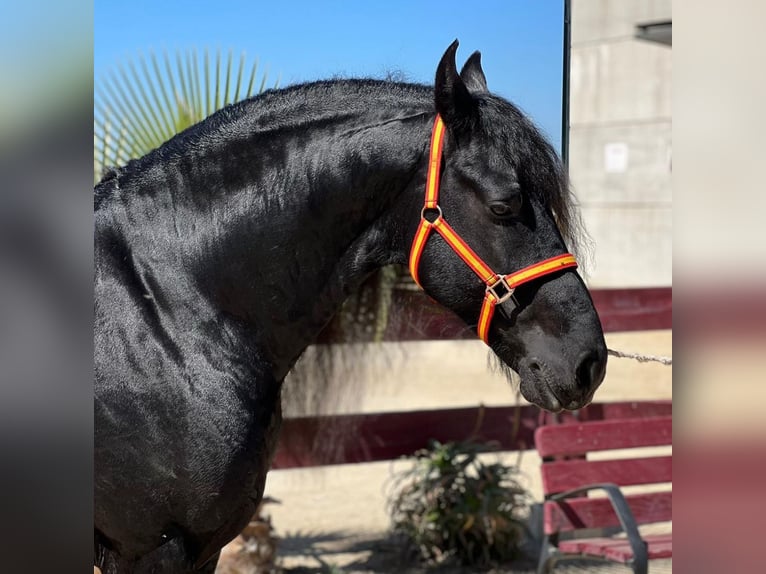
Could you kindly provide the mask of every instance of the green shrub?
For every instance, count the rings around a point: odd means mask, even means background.
[[[413,467],[395,475],[392,495],[389,502],[394,532],[403,536],[414,546],[422,559],[432,564],[454,561],[467,565],[484,568],[508,561],[516,556],[525,531],[529,505],[529,496],[516,480],[519,468],[497,462],[486,464],[478,456],[487,446],[469,442],[444,444],[434,441],[428,448],[417,452]]]

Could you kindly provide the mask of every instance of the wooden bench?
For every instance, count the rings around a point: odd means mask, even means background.
[[[535,432],[536,447],[542,459],[542,479],[545,498],[543,505],[543,543],[538,570],[538,574],[550,572],[558,560],[578,557],[599,558],[626,564],[637,574],[647,574],[649,559],[672,557],[672,534],[640,535],[638,525],[672,521],[672,492],[666,491],[624,495],[620,487],[672,482],[672,455],[664,456],[587,460],[587,454],[597,451],[668,445],[672,444],[672,418],[668,416],[540,426]],[[588,497],[592,491],[603,491],[607,497]],[[611,536],[620,529],[625,537]]]

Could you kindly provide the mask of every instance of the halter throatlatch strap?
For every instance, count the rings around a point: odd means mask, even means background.
[[[418,275],[420,260],[431,231],[435,230],[482,281],[486,286],[485,294],[480,313],[477,329],[479,337],[488,344],[489,329],[496,306],[503,303],[511,298],[516,287],[545,275],[577,266],[574,256],[567,253],[544,260],[507,275],[502,275],[494,272],[473,250],[445,220],[438,202],[440,170],[444,139],[445,127],[441,117],[437,115],[432,130],[424,207],[421,213],[421,220],[412,243],[409,260],[409,270],[416,283],[421,287]]]

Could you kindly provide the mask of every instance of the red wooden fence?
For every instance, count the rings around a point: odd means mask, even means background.
[[[416,450],[425,447],[431,438],[444,442],[473,439],[479,442],[495,441],[498,450],[520,450],[534,448],[534,431],[543,421],[544,416],[537,407],[526,405],[515,407],[483,407],[333,416],[323,418],[307,417],[284,420],[278,448],[272,468],[286,468],[332,464],[365,462],[394,459],[401,456],[413,454]],[[589,421],[605,421],[623,418],[668,416],[672,414],[672,405],[670,401],[627,402],[592,404],[576,413],[564,412],[557,415],[560,422]],[[313,451],[307,444],[306,438],[328,430],[327,441],[330,448]],[[332,433],[332,429],[339,429],[338,433]]]

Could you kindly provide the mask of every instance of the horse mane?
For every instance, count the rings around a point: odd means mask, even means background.
[[[405,113],[414,111],[425,112],[433,105],[433,88],[419,84],[370,79],[336,79],[301,83],[278,89],[271,89],[262,93],[226,106],[210,115],[206,119],[176,135],[157,150],[165,157],[179,156],[189,148],[224,138],[233,133],[270,133],[303,130],[310,126],[359,116],[390,115],[392,110]],[[375,107],[370,106],[371,99],[375,101]]]
[[[304,130],[313,125],[355,117],[380,115],[381,119],[390,119],[392,110],[403,115],[428,112],[433,109],[433,87],[417,83],[372,79],[334,79],[301,83],[277,89],[270,89],[256,95],[225,106],[199,122],[176,134],[159,146],[140,157],[131,159],[121,166],[105,166],[101,178],[95,186],[97,209],[110,197],[118,179],[134,177],[158,163],[180,159],[191,150],[203,149],[225,141],[234,134],[283,133]],[[375,106],[369,105],[372,98]]]
[[[131,160],[120,168],[109,167],[96,187],[96,204],[100,206],[118,184],[118,178],[134,175],[154,162],[181,157],[191,149],[199,148],[207,144],[225,140],[228,134],[295,131],[305,129],[308,125],[361,115],[379,115],[381,120],[390,118],[391,109],[403,115],[433,111],[433,87],[416,83],[375,79],[332,79],[297,84],[278,89],[271,89],[252,97],[224,107],[197,124],[179,133],[141,158]],[[566,169],[555,150],[537,128],[518,107],[501,97],[489,94],[478,94],[477,98],[481,111],[480,129],[511,152],[513,164],[519,171],[522,187],[539,196],[539,200],[552,211],[568,248],[580,258],[587,257],[589,242],[580,217],[577,200],[571,191]],[[376,106],[369,105],[372,98]]]

